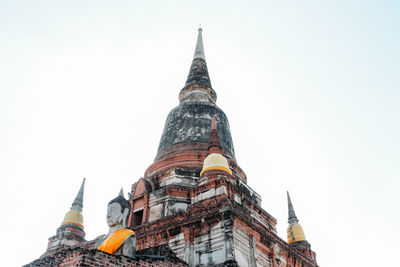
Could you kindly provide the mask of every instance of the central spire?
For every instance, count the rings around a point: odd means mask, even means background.
[[[179,97],[180,101],[198,100],[205,99],[213,103],[217,102],[216,101],[216,94],[212,87],[205,58],[202,34],[202,28],[198,28],[198,33],[194,56],[188,76],[184,87],[181,91]]]
[[[217,96],[211,85],[206,63],[203,42],[202,30],[201,27],[198,31],[197,39],[192,62],[185,86],[181,90],[179,96],[180,104],[169,112],[160,141],[155,162],[146,172],[146,175],[154,171],[159,171],[172,167],[170,158],[167,164],[158,164],[159,161],[165,160],[173,155],[178,154],[195,153],[198,160],[195,167],[200,168],[203,164],[203,156],[208,155],[208,147],[211,139],[215,137],[214,133],[210,136],[212,120],[212,116],[216,119],[213,125],[215,133],[217,128],[219,143],[215,148],[220,149],[222,154],[230,160],[235,162],[235,154],[228,119],[225,114],[216,104]],[[193,167],[194,161],[188,158],[188,164]],[[183,162],[177,159],[176,165],[182,166]],[[212,146],[216,145],[212,142]]]
[[[198,30],[198,36],[195,50],[194,59],[199,58],[203,59],[205,62],[205,56],[203,44],[202,35],[202,30],[201,26]]]

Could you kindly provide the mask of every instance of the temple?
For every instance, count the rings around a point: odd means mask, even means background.
[[[303,229],[298,223],[289,194],[287,193],[289,211],[287,237],[286,241],[277,235],[276,227],[277,221],[273,216],[263,209],[260,195],[248,185],[246,174],[237,163],[227,115],[217,106],[217,95],[212,86],[207,67],[203,43],[202,29],[199,28],[194,56],[186,82],[179,94],[179,104],[168,114],[154,161],[146,170],[143,177],[133,184],[129,196],[130,210],[127,221],[127,227],[135,232],[138,259],[129,259],[122,256],[114,256],[124,260],[123,266],[138,266],[129,264],[136,261],[144,261],[143,255],[159,255],[151,259],[161,266],[218,266],[269,267],[317,267],[316,254],[311,249],[310,243],[306,240]],[[50,238],[48,250],[41,258],[30,264],[38,267],[45,259],[50,261],[57,255],[69,254],[63,258],[73,258],[74,252],[80,250],[95,257],[101,258],[104,252],[95,251],[94,241],[84,241],[83,220],[81,215],[84,181],[77,197],[57,232],[56,236]],[[62,266],[74,266],[69,263]]]

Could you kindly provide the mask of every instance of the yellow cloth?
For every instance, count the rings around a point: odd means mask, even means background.
[[[124,242],[128,237],[135,234],[135,232],[131,230],[127,229],[118,229],[113,233],[105,240],[101,243],[97,249],[101,251],[106,252],[110,254],[113,254]]]

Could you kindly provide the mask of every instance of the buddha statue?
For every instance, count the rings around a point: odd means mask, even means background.
[[[107,214],[107,223],[109,227],[109,232],[105,235],[99,238],[96,244],[97,249],[101,251],[116,255],[122,255],[134,258],[136,253],[136,239],[134,231],[126,229],[126,224],[128,215],[131,207],[129,202],[124,198],[122,188],[120,194],[115,198],[108,203]]]

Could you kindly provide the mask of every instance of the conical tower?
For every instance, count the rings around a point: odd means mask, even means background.
[[[145,171],[145,177],[156,175],[161,175],[176,168],[185,167],[190,167],[191,171],[199,174],[202,169],[204,159],[208,153],[208,146],[210,142],[210,131],[211,117],[215,118],[221,149],[221,154],[230,161],[234,171],[238,173],[240,178],[246,182],[246,177],[244,173],[236,163],[234,149],[228,119],[224,112],[216,105],[217,95],[212,87],[206,61],[203,42],[202,29],[199,27],[194,56],[186,82],[179,95],[179,105],[172,110],[168,115],[160,141],[156,157],[154,163]]]
[[[194,98],[202,98],[205,100],[215,103],[217,98],[215,91],[212,88],[205,57],[203,42],[202,34],[202,30],[200,27],[198,30],[198,36],[194,56],[186,83],[184,87],[181,91],[179,95],[179,101],[187,101]]]
[[[67,212],[62,223],[62,225],[68,225],[70,224],[78,226],[82,228],[83,230],[84,226],[83,215],[82,216],[83,200],[85,182],[85,178],[84,178],[79,191],[73,203],[72,204],[69,212]]]
[[[179,95],[179,105],[168,114],[154,162],[145,172],[144,177],[132,185],[130,195],[131,210],[127,226],[137,234],[137,250],[145,250],[167,244],[177,257],[185,261],[190,267],[199,266],[275,266],[284,260],[287,266],[299,266],[299,264],[316,267],[315,256],[309,249],[302,253],[297,245],[308,244],[301,229],[290,201],[290,230],[295,233],[289,245],[278,237],[276,230],[276,219],[261,207],[261,196],[247,184],[246,176],[236,162],[228,120],[225,114],[216,104],[217,96],[212,86],[205,57],[202,29],[199,29],[194,55],[186,82]]]
[[[49,238],[48,247],[46,253],[41,257],[47,256],[52,254],[52,252],[56,251],[60,248],[67,247],[71,247],[78,246],[84,242],[85,240],[84,224],[82,212],[85,181],[85,177],[82,182],[81,186],[73,202],[69,211],[65,215],[60,227],[58,228],[55,236]]]
[[[302,226],[297,222],[299,222],[296,216],[290,197],[289,192],[287,192],[288,210],[288,222],[289,224],[287,230],[287,242],[292,246],[301,246],[307,248],[311,247],[310,246],[305,237],[304,232]]]

